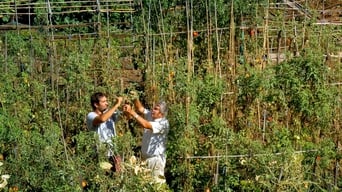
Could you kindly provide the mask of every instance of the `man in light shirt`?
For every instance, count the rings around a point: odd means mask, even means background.
[[[134,102],[135,109],[141,114],[145,117],[140,116],[129,104],[124,104],[123,111],[128,114],[135,118],[136,120],[144,129],[142,141],[142,146],[141,150],[143,159],[147,162],[147,168],[151,170],[153,178],[158,182],[165,182],[164,170],[166,163],[166,148],[167,136],[169,129],[169,123],[166,118],[167,112],[167,106],[165,102],[160,102],[154,106],[152,110],[147,110],[141,103],[138,99],[135,99]]]
[[[107,156],[111,163],[116,164],[114,155],[113,150],[114,145],[112,139],[116,136],[115,123],[118,119],[119,114],[117,109],[121,105],[123,98],[121,97],[117,97],[116,102],[114,106],[110,107],[105,94],[101,92],[96,92],[91,97],[91,104],[93,111],[87,114],[87,125],[88,129],[97,133],[100,143],[101,144],[105,144],[107,147]],[[119,170],[119,167],[113,167],[114,169]]]

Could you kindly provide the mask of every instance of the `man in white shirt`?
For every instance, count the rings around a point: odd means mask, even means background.
[[[151,111],[144,108],[144,107],[138,99],[134,100],[135,109],[140,113],[144,115],[145,117],[140,116],[134,111],[130,105],[126,104],[123,108],[124,111],[134,117],[139,124],[144,128],[144,131],[142,141],[142,156],[144,160],[146,160],[148,168],[152,171],[152,175],[157,182],[165,182],[164,172],[166,161],[166,148],[167,136],[169,129],[169,123],[166,118],[167,112],[167,106],[165,102],[160,102],[154,106]]]
[[[116,102],[114,106],[110,108],[105,94],[101,92],[96,92],[91,97],[91,104],[93,111],[87,114],[87,125],[88,129],[97,133],[99,140],[102,144],[106,144],[108,148],[107,152],[107,156],[111,163],[115,163],[114,159],[112,138],[116,136],[115,123],[118,119],[118,115],[117,110],[121,104],[123,99],[122,97],[117,97]],[[115,169],[119,169],[119,167],[114,167]]]

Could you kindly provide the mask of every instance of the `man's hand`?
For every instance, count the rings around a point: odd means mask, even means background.
[[[152,124],[148,121],[146,120],[142,117],[137,114],[134,110],[131,105],[125,104],[123,107],[124,114],[125,113],[130,114],[131,117],[134,117],[139,124],[143,126],[141,127],[148,129],[152,129]]]
[[[129,114],[133,114],[131,113],[134,112],[131,106],[127,104],[126,103],[123,107],[123,111]]]
[[[129,94],[132,99],[132,100],[139,99],[139,94],[135,91],[130,91]]]
[[[116,100],[116,105],[120,106],[123,100],[123,97],[119,96],[121,97],[117,97]]]

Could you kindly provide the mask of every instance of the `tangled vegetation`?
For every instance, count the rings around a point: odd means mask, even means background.
[[[0,190],[7,191],[221,191],[338,191],[342,189],[341,154],[341,93],[342,67],[341,58],[330,57],[340,51],[342,46],[337,34],[342,34],[337,26],[315,25],[315,18],[306,19],[298,18],[285,22],[285,12],[274,11],[267,27],[264,20],[271,2],[265,1],[220,0],[212,1],[138,1],[130,5],[134,12],[90,12],[93,3],[74,2],[70,7],[57,9],[58,5],[67,2],[62,0],[52,2],[52,13],[65,10],[64,14],[49,14],[48,10],[38,7],[47,1],[36,0],[36,6],[31,11],[36,14],[31,21],[32,28],[3,31],[0,35],[0,83],[0,173],[7,182]],[[167,162],[166,169],[167,185],[156,185],[149,180],[148,176],[140,167],[139,151],[141,132],[135,123],[123,118],[117,126],[119,136],[114,140],[123,159],[123,172],[113,174],[99,165],[105,157],[98,156],[95,149],[96,141],[93,133],[88,131],[85,124],[86,115],[91,109],[88,97],[95,91],[103,91],[109,94],[111,99],[118,95],[128,96],[128,90],[137,90],[147,107],[163,97],[170,106],[168,117],[171,127],[168,139]],[[3,26],[12,20],[3,10],[0,19]],[[89,12],[82,14],[83,7],[89,6]],[[73,5],[78,12],[68,11]],[[108,1],[107,6],[119,9]],[[272,58],[271,54],[277,54],[277,59]],[[8,4],[9,11],[14,5]]]

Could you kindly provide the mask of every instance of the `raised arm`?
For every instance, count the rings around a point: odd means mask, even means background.
[[[130,105],[127,104],[123,106],[125,107],[123,108],[125,112],[126,112],[135,118],[138,123],[143,127],[147,129],[152,129],[152,124],[141,116],[136,113],[132,108]],[[139,102],[141,106],[140,109],[141,107],[143,112],[144,108],[141,104],[140,102]],[[138,110],[139,107],[136,106]],[[135,102],[136,104],[136,101]]]
[[[97,116],[95,118],[93,121],[93,126],[97,126],[102,123],[108,120],[119,107],[121,105],[123,98],[124,97],[118,97],[117,96],[115,105],[108,110]]]
[[[145,108],[144,107],[140,101],[139,99],[135,99],[134,102],[135,110],[136,108],[137,112],[142,114],[143,113]]]
[[[137,112],[142,114],[144,111],[144,107],[140,101],[139,98],[139,94],[135,91],[130,91],[130,94],[133,101],[134,106]]]

